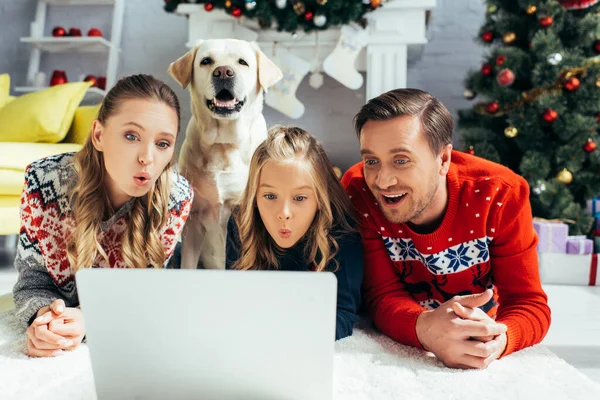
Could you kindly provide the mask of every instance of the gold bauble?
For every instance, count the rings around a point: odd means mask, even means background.
[[[301,15],[305,13],[306,9],[305,5],[303,2],[299,1],[293,5],[293,8],[295,12],[297,15]]]
[[[497,5],[495,4],[490,4],[487,9],[487,13],[490,14],[494,14],[498,9]]]
[[[600,79],[599,77],[596,81],[595,86],[596,84],[596,87],[600,88]]]
[[[506,137],[511,138],[515,138],[518,134],[518,130],[517,128],[513,126],[510,126],[506,128],[504,132]]]
[[[316,2],[317,4],[322,6],[326,4],[328,0],[316,0]]]
[[[573,176],[571,172],[565,168],[566,169],[561,170],[557,175],[557,180],[562,183],[565,184],[569,184],[573,181]]]
[[[232,5],[232,4],[231,0],[226,0],[225,3],[224,2],[226,8],[230,8]]]
[[[526,9],[526,13],[530,15],[534,14],[537,10],[537,7],[535,5],[531,5]]]
[[[513,32],[508,32],[503,35],[503,37],[504,43],[509,44],[513,43],[516,39],[516,34]]]

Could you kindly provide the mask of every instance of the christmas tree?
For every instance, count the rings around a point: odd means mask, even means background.
[[[256,19],[260,27],[264,29],[271,28],[292,33],[299,31],[325,30],[332,27],[355,22],[363,26],[367,23],[363,16],[367,12],[382,6],[382,0],[237,0],[165,0],[164,8],[168,12],[173,12],[180,3],[196,3],[203,4],[206,11],[211,12],[214,8],[223,9],[234,17],[239,18],[243,16],[252,19]]]
[[[467,152],[504,164],[527,180],[531,190],[530,198],[534,216],[550,219],[563,219],[570,223],[570,234],[590,233],[593,218],[586,213],[586,200],[600,195],[600,152],[596,150],[600,117],[600,0],[488,0],[486,16],[478,40],[490,49],[480,69],[469,73],[465,81],[465,97],[477,100],[473,108],[459,112],[459,128]]]

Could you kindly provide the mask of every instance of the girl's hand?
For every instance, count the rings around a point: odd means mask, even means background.
[[[59,299],[54,301],[50,306],[43,307],[38,311],[36,319],[32,323],[26,331],[27,337],[27,355],[34,357],[48,357],[55,356],[61,353],[63,349],[66,349],[73,346],[73,340],[51,331],[49,328],[49,324],[56,319],[61,317],[66,309],[64,301]]]
[[[69,346],[64,349],[66,350],[73,350],[80,344],[85,336],[85,324],[83,314],[79,308],[66,308],[59,318],[53,319],[48,326],[50,331],[53,333],[64,337],[73,343]]]

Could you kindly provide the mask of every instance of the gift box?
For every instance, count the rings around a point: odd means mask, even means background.
[[[600,218],[600,196],[598,196],[590,200],[587,200],[587,211],[588,215],[594,216],[596,219]]]
[[[580,235],[582,236],[569,236],[567,239],[567,247],[566,252],[569,254],[577,254],[581,255],[590,254],[594,252],[594,243],[591,239],[587,239],[586,236]]]
[[[539,265],[540,279],[543,284],[584,285],[591,286],[600,286],[600,281],[598,273],[598,254],[579,255],[569,254],[547,253],[538,253]]]
[[[538,236],[538,244],[537,251],[541,253],[566,253],[567,247],[568,227],[565,223],[557,221],[546,220],[539,218],[534,218],[533,222],[534,228]]]

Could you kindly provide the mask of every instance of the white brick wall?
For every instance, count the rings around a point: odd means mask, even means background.
[[[422,49],[415,49],[408,73],[409,86],[423,89],[435,95],[455,114],[456,110],[471,105],[462,97],[463,89],[462,82],[468,69],[480,66],[483,49],[472,41],[483,21],[484,5],[482,0],[438,0],[438,6],[433,11],[429,35],[431,41]],[[183,17],[165,13],[162,8],[163,0],[127,0],[126,5],[120,69],[120,74],[149,73],[166,81],[175,89],[178,85],[166,73],[167,66],[186,51],[184,46],[187,32],[187,22]],[[365,100],[364,89],[352,91],[325,75],[325,85],[316,91],[309,86],[306,78],[298,89],[297,97],[306,105],[306,113],[301,120],[292,120],[265,105],[265,115],[269,125],[276,123],[296,124],[314,133],[326,147],[333,162],[344,169],[358,160],[358,144],[352,129],[352,118]],[[13,86],[24,84],[29,54],[27,45],[19,43],[19,37],[28,35],[29,25],[35,14],[36,0],[0,0],[0,73],[7,72],[11,74]],[[98,27],[108,34],[110,30],[110,7],[57,8],[52,11],[47,22],[48,32],[53,26],[60,25],[66,28],[73,26],[81,28],[84,33],[91,27]],[[54,69],[65,69],[70,79],[75,81],[80,74],[100,74],[105,68],[103,57],[95,55],[84,58],[73,55],[47,56],[42,64],[42,69],[49,74]],[[182,103],[184,127],[189,119],[189,94],[177,88]]]

